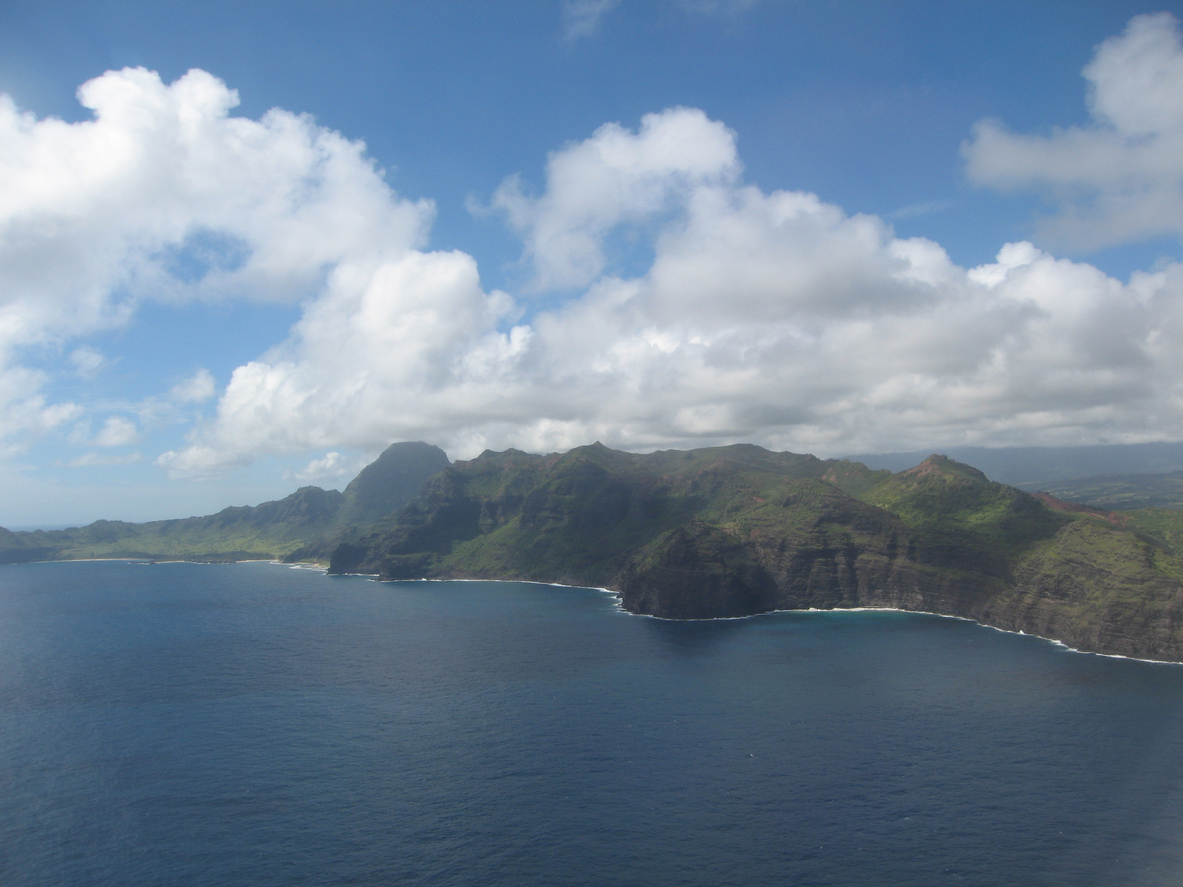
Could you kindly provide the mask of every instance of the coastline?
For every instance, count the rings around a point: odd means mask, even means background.
[[[496,582],[529,584],[560,588],[584,589],[601,592],[614,598],[614,609],[626,615],[670,622],[706,622],[744,620],[781,613],[826,613],[893,612],[930,616],[967,622],[998,632],[1033,638],[1053,645],[1071,653],[1160,665],[1182,666],[1183,661],[1147,658],[1079,649],[1057,639],[1019,630],[1005,629],[967,617],[922,610],[913,610],[891,607],[784,608],[737,616],[706,617],[694,619],[679,619],[629,611],[622,604],[621,592],[606,587],[525,579],[501,579],[468,577],[458,578],[428,578],[388,580],[375,573],[330,573],[328,565],[315,562],[288,563],[273,559],[262,558],[231,561],[210,561],[188,560],[182,558],[162,560],[145,558],[114,557],[110,558],[75,558],[27,562],[32,563],[119,562],[149,565],[182,563],[208,565],[227,565],[251,563],[262,563],[293,569],[306,569],[320,572],[327,576],[357,577],[377,582]]]
[[[576,588],[602,592],[615,598],[615,609],[625,615],[671,622],[706,622],[743,620],[781,613],[823,613],[890,612],[930,616],[967,622],[998,632],[1031,638],[1051,644],[1069,653],[1160,665],[1183,666],[1183,661],[1155,659],[1085,650],[1070,646],[1062,640],[1019,630],[1005,629],[967,617],[922,610],[911,610],[894,607],[789,608],[771,610],[739,616],[709,617],[694,619],[677,619],[649,614],[632,612],[623,607],[620,592],[606,587],[522,579],[448,578],[428,578],[389,580],[381,578],[379,574],[363,573],[342,573],[329,575],[353,576],[380,582],[499,582],[531,584],[562,588]]]
[[[144,564],[160,564],[183,563],[213,565],[228,565],[242,563],[273,563],[288,566],[292,566],[282,562],[267,558],[257,558],[237,560],[193,560],[181,557],[175,558],[122,557],[93,557],[89,558],[63,558],[22,562],[2,565],[9,566],[26,565],[40,563],[111,562],[118,562]]]

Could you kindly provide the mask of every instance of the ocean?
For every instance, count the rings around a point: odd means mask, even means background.
[[[627,615],[602,591],[521,583],[373,581],[263,563],[224,565],[77,562],[0,567],[0,883],[7,885],[653,885],[1073,885],[1176,885],[1183,882],[1183,666],[1100,657],[957,620],[894,612],[786,612],[746,619],[679,623]]]

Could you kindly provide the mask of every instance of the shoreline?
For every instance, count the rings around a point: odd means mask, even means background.
[[[149,565],[175,563],[206,565],[225,565],[260,563],[295,569],[308,569],[320,572],[327,576],[355,577],[377,582],[491,582],[529,584],[560,588],[584,589],[604,593],[615,598],[614,609],[625,615],[678,623],[745,620],[783,613],[820,613],[891,612],[930,616],[967,622],[1001,633],[1033,638],[1055,646],[1070,653],[1158,665],[1183,666],[1183,661],[1154,659],[1084,650],[1070,646],[1061,640],[1018,630],[1005,629],[967,617],[920,610],[910,610],[893,607],[875,607],[797,608],[777,609],[739,616],[706,617],[698,619],[678,619],[628,611],[622,605],[620,592],[605,587],[523,579],[453,578],[382,579],[379,574],[359,573],[345,573],[331,574],[328,566],[317,562],[303,562],[287,563],[273,559],[262,558],[231,561],[197,561],[181,559],[158,560],[148,558],[113,557],[109,558],[79,558],[26,562],[29,563],[112,562],[136,563]]]
[[[192,560],[182,557],[170,558],[137,557],[128,556],[122,557],[59,558],[46,560],[24,561],[0,564],[0,566],[17,566],[37,564],[92,562],[116,562],[146,564],[160,564],[181,563],[207,565],[230,565],[244,563],[272,563],[284,566],[298,566],[294,564],[289,564],[270,558],[256,558],[237,560]],[[299,564],[299,566],[314,566],[311,564]]]
[[[392,580],[382,579],[378,574],[343,573],[330,575],[350,576],[368,579],[377,582],[499,582],[543,585],[552,587],[585,589],[609,594],[615,598],[615,610],[630,616],[654,619],[673,623],[747,620],[782,613],[818,613],[891,612],[929,616],[966,622],[1001,633],[1032,638],[1050,644],[1070,653],[1158,665],[1183,666],[1183,660],[1163,660],[1084,650],[1070,646],[1061,640],[1018,630],[1005,629],[967,617],[920,610],[910,610],[893,607],[871,607],[799,608],[777,609],[739,616],[706,617],[697,619],[677,619],[642,613],[634,613],[624,608],[621,602],[620,592],[605,587],[519,579],[491,579],[465,578],[447,579],[422,577],[418,579]]]

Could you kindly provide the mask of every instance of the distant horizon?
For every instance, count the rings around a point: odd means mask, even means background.
[[[168,10],[133,0],[104,5],[15,1],[0,15],[0,481],[7,493],[0,526],[74,525],[71,515],[211,514],[230,501],[274,501],[299,485],[340,486],[393,440],[432,440],[457,459],[489,450],[563,451],[595,440],[636,453],[743,442],[820,456],[1183,442],[1183,2],[938,4],[725,2],[568,0],[518,9],[460,3],[289,7],[259,0]]]

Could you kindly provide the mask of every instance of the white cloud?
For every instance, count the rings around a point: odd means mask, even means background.
[[[923,201],[907,205],[887,214],[887,218],[894,220],[916,218],[940,213],[950,208],[953,204],[948,201]]]
[[[323,296],[309,306],[288,342],[261,358],[236,369],[219,403],[216,421],[193,446],[163,454],[159,462],[175,474],[202,475],[228,464],[241,464],[260,452],[294,452],[346,444],[371,451],[389,443],[391,426],[433,422],[435,413],[449,413],[457,381],[470,377],[473,368],[495,371],[505,341],[511,354],[516,338],[498,333],[497,328],[514,306],[506,294],[482,292],[474,260],[460,252],[410,253],[394,260],[343,263],[333,272]]]
[[[591,138],[550,155],[547,166],[547,189],[539,198],[526,197],[517,176],[505,180],[494,197],[494,206],[505,211],[511,224],[526,237],[526,258],[534,264],[537,289],[584,287],[604,270],[604,239],[621,225],[642,223],[680,206],[690,192],[702,184],[734,181],[741,170],[734,144],[734,134],[696,109],[678,108],[644,116],[637,134],[615,124],[604,124]]]
[[[602,18],[619,4],[620,0],[567,0],[563,6],[563,26],[566,39],[571,40],[594,36],[599,30]]]
[[[395,260],[342,263],[284,344],[234,372],[213,420],[187,447],[164,455],[160,462],[175,474],[202,474],[250,461],[254,455],[348,446],[372,450],[395,439],[429,439],[463,459],[487,447],[550,451],[593,441],[637,449],[750,440],[778,448],[826,453],[980,443],[1128,442],[1178,437],[1183,430],[1183,358],[1169,346],[1183,333],[1183,265],[1172,265],[1122,284],[1089,265],[1057,259],[1027,243],[1005,245],[995,263],[972,269],[959,268],[933,241],[897,238],[882,219],[846,213],[808,193],[763,190],[739,181],[733,135],[698,112],[676,109],[648,117],[636,133],[611,125],[551,156],[547,191],[512,206],[542,278],[553,283],[599,274],[587,290],[528,317],[508,294],[483,292],[473,259],[461,253],[409,253]],[[647,272],[627,279],[604,274],[613,227],[629,223],[647,232],[655,256]],[[695,133],[698,139],[671,138],[656,152],[657,133]]]
[[[679,5],[687,11],[707,15],[732,15],[741,13],[755,6],[760,0],[678,0]]]
[[[422,243],[434,208],[396,198],[364,152],[364,146],[316,125],[312,119],[275,108],[257,121],[229,115],[238,95],[212,75],[195,69],[169,86],[145,69],[127,69],[92,79],[78,90],[79,101],[95,114],[92,120],[72,124],[19,112],[11,98],[0,94],[0,391],[19,391],[0,398],[0,444],[23,445],[75,408],[45,403],[40,391],[46,378],[21,368],[22,354],[127,321],[141,299],[243,298],[296,301],[319,291],[327,267],[358,253],[397,255]],[[74,351],[82,370],[94,363],[85,347]]]
[[[142,461],[142,455],[138,451],[124,455],[101,454],[91,451],[68,462],[66,466],[74,468],[83,468],[129,464],[133,464]]]
[[[1094,125],[1055,130],[1050,136],[1013,134],[996,121],[981,121],[963,148],[969,178],[978,184],[1004,189],[1042,189],[1057,208],[1057,213],[1043,223],[1043,234],[1054,241],[1088,249],[1124,243],[1162,234],[1183,236],[1183,44],[1178,21],[1169,13],[1135,16],[1122,34],[1102,42],[1082,72],[1089,85],[1088,104]]]
[[[80,416],[83,410],[74,403],[49,404],[39,392],[45,383],[45,374],[25,367],[4,367],[0,363],[0,458],[8,458],[26,450],[34,442],[52,430],[59,428]]]
[[[104,447],[116,447],[129,445],[138,442],[140,438],[135,422],[124,417],[115,415],[109,417],[92,441],[93,445]]]
[[[200,368],[191,376],[174,386],[170,391],[170,399],[177,403],[202,403],[213,397],[216,392],[216,383],[214,378],[208,370]]]
[[[287,475],[290,480],[304,484],[328,485],[347,477],[351,478],[361,470],[369,460],[343,457],[338,451],[329,451],[324,457],[310,461],[304,468]]]
[[[73,350],[70,355],[70,361],[74,366],[76,373],[83,378],[93,378],[105,362],[104,356],[95,349],[88,346],[82,346]]]
[[[931,240],[898,238],[882,218],[848,213],[810,193],[764,190],[744,182],[734,133],[696,109],[676,108],[644,117],[635,132],[615,123],[549,155],[545,188],[533,197],[509,179],[492,200],[522,236],[535,288],[562,291],[542,307],[484,287],[471,255],[423,249],[431,206],[402,201],[391,192],[360,146],[286,111],[271,111],[259,122],[227,116],[236,96],[216,79],[196,71],[169,87],[147,72],[126,70],[91,82],[81,92],[98,117],[85,125],[14,117],[13,149],[0,160],[0,186],[21,155],[26,168],[12,195],[0,187],[0,279],[0,357],[0,415],[14,447],[81,417],[81,408],[43,400],[44,376],[18,364],[18,345],[53,344],[122,318],[147,296],[302,299],[302,317],[283,342],[233,371],[212,415],[156,462],[175,476],[207,476],[267,454],[322,454],[292,477],[323,478],[344,466],[340,451],[375,452],[392,440],[428,439],[463,459],[490,447],[550,451],[590,442],[640,449],[749,440],[777,448],[827,453],[985,443],[1073,443],[1179,439],[1183,428],[1183,267],[1177,263],[1118,282],[1086,264],[1063,261],[1026,243],[1004,245],[995,263],[965,270]],[[202,369],[149,407],[146,428],[181,402],[197,403],[217,392],[212,376]],[[139,436],[135,422],[113,415],[89,444],[128,445]],[[55,176],[75,177],[62,190]]]
[[[599,32],[603,18],[620,4],[621,0],[566,0],[563,5],[562,14],[564,36],[570,41],[592,37]],[[675,0],[675,5],[689,13],[711,16],[737,15],[755,6],[759,0]]]

